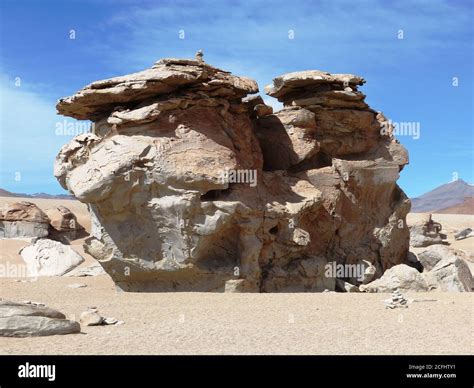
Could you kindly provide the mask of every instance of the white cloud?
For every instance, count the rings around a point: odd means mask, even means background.
[[[64,119],[56,115],[55,101],[44,98],[37,92],[37,88],[33,86],[26,86],[24,80],[20,80],[20,84],[15,84],[16,79],[0,72],[0,147],[1,151],[0,162],[1,166],[0,187],[17,192],[34,192],[38,191],[61,192],[62,190],[53,176],[53,165],[55,157],[62,145],[69,141],[72,136],[59,136],[55,134],[56,123]],[[22,178],[17,182],[18,172]]]

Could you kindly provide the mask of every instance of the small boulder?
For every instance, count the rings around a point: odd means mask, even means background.
[[[19,303],[8,301],[0,301],[0,336],[13,337],[47,336],[52,335],[77,333],[81,331],[79,323],[74,321],[65,319],[65,315],[58,311],[50,308],[29,303]]]
[[[259,291],[255,284],[252,284],[244,279],[230,279],[232,280],[227,280],[225,283],[225,293],[240,293],[257,292]]]
[[[376,272],[376,268],[373,264],[366,260],[363,260],[365,270],[363,275],[362,282],[363,284],[367,284],[371,281],[372,281],[374,277]]]
[[[61,205],[50,208],[45,211],[50,220],[49,233],[50,238],[59,241],[68,243],[73,240],[77,238],[78,232],[83,229],[79,224],[76,217],[71,210],[64,206]]]
[[[338,291],[347,292],[360,292],[359,287],[348,282],[344,281],[341,279],[336,279],[336,287]]]
[[[119,322],[116,318],[110,317],[108,318],[104,318],[103,320],[103,324],[106,325],[114,325],[118,323]]]
[[[470,228],[466,228],[455,234],[455,240],[459,240],[467,238],[472,236],[472,229]]]
[[[445,259],[449,259],[460,258],[467,261],[468,257],[464,251],[443,245],[432,245],[426,250],[418,254],[418,259],[422,265],[425,271],[431,271],[441,260]]]
[[[80,321],[83,325],[88,326],[94,326],[101,325],[103,322],[104,318],[99,314],[97,309],[93,308],[90,308],[82,313],[81,313],[80,317]]]
[[[20,253],[27,266],[28,275],[32,277],[41,276],[61,276],[77,266],[85,260],[69,246],[56,241],[47,239],[43,239],[38,241],[33,245],[28,246],[20,250]]]
[[[470,292],[473,287],[473,279],[467,262],[458,256],[454,255],[442,259],[429,271],[423,274],[430,290],[453,292]]]
[[[425,247],[437,244],[449,244],[446,240],[446,235],[441,233],[442,227],[440,223],[433,220],[431,213],[424,220],[410,227],[410,245],[413,247]]]
[[[382,277],[372,282],[365,285],[362,285],[358,288],[363,292],[392,292],[398,289],[403,292],[424,291],[428,291],[428,286],[424,278],[416,269],[404,264],[399,264],[385,271]]]
[[[42,238],[48,235],[49,218],[40,208],[33,203],[25,201],[20,201],[4,206],[0,211],[0,237],[9,238],[37,237]]]
[[[428,237],[421,234],[411,233],[410,234],[410,243],[411,247],[419,248],[422,247],[426,247],[437,244],[441,244],[445,243],[442,238],[438,236],[436,237]]]

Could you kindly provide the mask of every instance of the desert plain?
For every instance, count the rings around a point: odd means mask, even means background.
[[[26,282],[24,278],[0,277],[0,296],[5,299],[40,302],[61,311],[70,319],[76,319],[87,307],[96,307],[105,316],[122,320],[124,325],[102,326],[82,326],[81,333],[63,336],[18,338],[0,338],[0,355],[22,354],[74,355],[107,354],[258,354],[373,354],[380,355],[413,354],[474,354],[474,307],[472,293],[450,293],[444,292],[408,293],[404,296],[413,302],[405,309],[386,309],[383,302],[391,295],[382,293],[191,293],[187,292],[149,293],[124,292],[117,290],[111,278],[105,274],[91,277],[42,277]],[[446,214],[434,214],[433,218],[441,223],[452,247],[474,253],[474,238],[454,241],[455,232],[474,224],[474,215]],[[90,223],[86,205],[74,200],[41,199],[0,197],[0,206],[21,200],[33,202],[43,209],[51,206],[64,205],[74,212],[80,224],[89,231]],[[1,264],[22,264],[22,259],[18,251],[29,243],[18,239],[0,239]],[[82,249],[83,239],[76,239],[70,245],[86,259],[80,266],[85,267],[96,261]],[[425,215],[411,212],[407,219],[408,224],[419,221]],[[417,254],[426,248],[410,248]],[[69,288],[75,284],[87,285],[80,288]]]

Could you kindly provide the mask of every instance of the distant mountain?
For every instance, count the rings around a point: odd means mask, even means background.
[[[466,199],[468,200],[474,196],[474,186],[469,184],[461,179],[459,179],[450,183],[442,185],[426,193],[419,197],[411,199],[412,203],[412,207],[411,211],[416,213],[427,212],[436,212],[442,209],[444,213],[447,209],[464,203]]]
[[[437,210],[436,213],[451,214],[466,214],[473,215],[474,213],[474,198],[470,197],[472,198],[466,198],[461,204],[446,208],[445,209]]]
[[[55,195],[44,193],[27,194],[23,193],[13,193],[6,190],[0,188],[0,197],[14,197],[33,198],[54,199],[65,199],[67,200],[72,199],[76,199],[74,196],[65,194],[61,194]]]

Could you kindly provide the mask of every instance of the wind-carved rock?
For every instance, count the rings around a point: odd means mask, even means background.
[[[384,116],[369,108],[357,88],[365,80],[356,76],[315,71],[292,73],[276,78],[266,92],[284,102],[284,109],[275,113],[257,96],[244,97],[259,92],[255,81],[234,75],[206,64],[201,57],[197,60],[161,59],[150,70],[92,83],[71,97],[60,100],[57,106],[59,114],[93,121],[93,132],[80,135],[62,148],[56,160],[55,174],[61,184],[90,207],[92,230],[84,248],[100,262],[121,289],[135,291],[196,291],[269,292],[334,290],[336,279],[325,276],[326,263],[374,265],[376,278],[393,265],[404,263],[408,252],[409,234],[405,219],[411,203],[396,184],[400,171],[408,161],[407,151],[393,138],[391,126]]]

